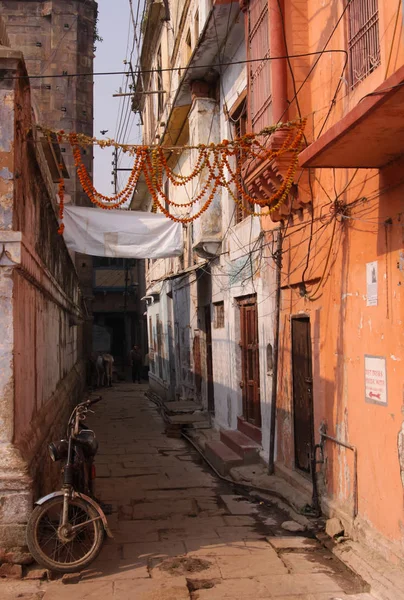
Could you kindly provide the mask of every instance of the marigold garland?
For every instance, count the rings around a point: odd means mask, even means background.
[[[293,183],[298,163],[298,156],[302,143],[306,119],[268,127],[257,134],[250,133],[231,141],[225,140],[217,144],[202,144],[177,148],[138,145],[134,146],[116,144],[113,140],[99,140],[75,133],[66,134],[63,130],[56,133],[59,141],[68,141],[72,148],[75,166],[83,189],[93,204],[103,209],[110,210],[118,208],[131,199],[142,173],[152,199],[153,208],[158,209],[168,218],[176,222],[187,223],[195,220],[209,208],[219,187],[226,188],[231,198],[248,214],[255,216],[262,215],[254,209],[255,205],[268,208],[268,213],[277,210],[287,198]],[[120,147],[134,157],[134,163],[126,185],[121,191],[112,196],[105,196],[96,190],[81,155],[81,147],[90,144],[97,144],[102,147]],[[246,163],[246,159],[268,163],[284,155],[290,156],[290,164],[280,186],[270,197],[264,198],[253,197],[245,189],[243,182],[243,168]],[[198,154],[191,172],[185,175],[175,172],[169,165],[167,152],[181,152],[185,150],[197,150]],[[198,177],[198,193],[188,203],[180,203],[170,199],[164,191],[164,181],[166,177],[174,187],[185,186]],[[288,132],[280,148],[275,150],[262,143],[259,138],[264,135],[270,135],[282,129]],[[60,222],[59,233],[63,233],[64,191],[64,182],[62,178],[59,183],[58,193],[60,201],[59,210]],[[166,207],[189,209],[202,202],[199,210],[190,216],[178,216],[171,213]]]

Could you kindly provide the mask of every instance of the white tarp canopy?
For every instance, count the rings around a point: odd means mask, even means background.
[[[72,206],[66,206],[64,210],[64,238],[67,246],[70,250],[88,255],[121,258],[162,258],[176,256],[180,256],[182,252],[182,224],[171,221],[162,214],[156,214],[139,211],[111,210]]]

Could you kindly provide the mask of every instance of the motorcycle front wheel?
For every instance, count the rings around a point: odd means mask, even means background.
[[[50,499],[43,504],[36,507],[32,513],[27,526],[27,542],[30,552],[35,560],[41,565],[51,570],[64,573],[70,573],[82,570],[90,564],[98,555],[101,549],[104,537],[104,530],[102,522],[96,510],[84,500],[75,498],[69,500],[68,521],[67,527],[62,528],[63,502],[63,496]]]

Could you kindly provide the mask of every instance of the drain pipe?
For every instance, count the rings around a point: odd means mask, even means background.
[[[277,249],[275,254],[276,272],[276,284],[275,307],[274,339],[273,358],[273,374],[271,400],[270,442],[269,449],[269,456],[268,471],[269,475],[274,475],[276,425],[277,407],[278,375],[279,349],[280,312],[281,288],[282,249],[282,224],[278,230]]]
[[[357,468],[358,458],[358,454],[356,446],[343,442],[336,438],[331,436],[326,433],[326,424],[323,422],[321,425],[319,430],[320,434],[320,446],[324,447],[325,440],[330,441],[340,446],[353,451],[354,455],[354,488],[353,493],[354,497],[353,518],[354,521],[358,513],[358,477]]]

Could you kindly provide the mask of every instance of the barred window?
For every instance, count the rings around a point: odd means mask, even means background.
[[[224,322],[224,301],[220,302],[214,303],[214,328],[218,329],[219,328],[224,328],[225,323]]]
[[[229,116],[233,127],[234,137],[237,138],[244,136],[247,132],[247,102],[245,97],[238,106]],[[242,208],[250,209],[250,207],[248,203],[237,190],[236,193],[241,204],[237,204],[235,212],[235,220],[236,224],[242,221],[249,213]],[[242,165],[245,161],[247,157],[246,154],[239,150],[236,159]],[[242,177],[240,183],[243,185]]]
[[[351,0],[348,9],[349,60],[350,85],[353,88],[357,85],[376,69],[381,63],[379,29],[378,0]]]
[[[270,54],[268,0],[250,0],[248,7],[248,58],[252,61],[249,65],[250,113],[252,131],[258,132],[268,125],[272,122],[272,105],[270,61],[267,59]]]

